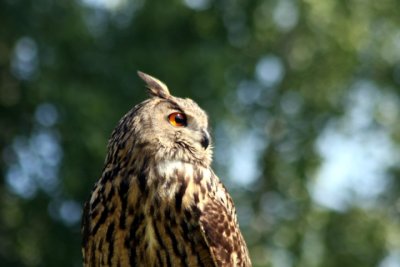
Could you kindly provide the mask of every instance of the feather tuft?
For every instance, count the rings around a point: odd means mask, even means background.
[[[154,97],[158,97],[166,99],[170,97],[170,93],[168,87],[162,82],[156,78],[140,71],[138,71],[138,76],[145,82],[148,89],[150,95]]]

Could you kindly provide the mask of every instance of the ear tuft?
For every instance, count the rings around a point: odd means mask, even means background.
[[[164,99],[169,98],[170,94],[168,87],[162,82],[156,78],[152,77],[152,76],[147,74],[140,71],[138,71],[138,76],[145,82],[149,92],[151,96],[155,97],[166,98]]]

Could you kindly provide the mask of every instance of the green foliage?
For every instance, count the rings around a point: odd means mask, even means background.
[[[239,220],[250,249],[254,266],[355,266],[398,266],[400,251],[399,199],[400,91],[400,27],[399,4],[396,0],[372,1],[320,1],[316,0],[234,1],[187,0],[183,1],[37,1],[0,1],[0,148],[2,155],[0,163],[0,261],[2,266],[80,266],[80,208],[101,172],[108,137],[120,117],[134,105],[146,97],[143,83],[135,76],[138,69],[153,75],[167,84],[174,95],[196,99],[209,113],[215,138],[215,167],[231,191],[238,208]],[[335,151],[357,169],[366,170],[348,179],[354,182],[341,206],[325,206],[315,196],[318,182],[326,177],[333,187],[335,174],[341,175],[340,166],[324,174],[324,167],[331,160],[326,151]],[[371,147],[368,160],[357,161],[357,151]],[[377,179],[378,184],[364,185],[364,175]],[[332,136],[343,137],[339,143],[328,142]]]

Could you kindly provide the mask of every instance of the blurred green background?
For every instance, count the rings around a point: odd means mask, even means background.
[[[153,75],[166,83],[174,95],[193,98],[209,113],[215,148],[214,167],[230,191],[235,201],[242,230],[250,250],[254,266],[292,267],[370,267],[400,267],[400,2],[396,0],[367,1],[355,0],[273,0],[269,1],[249,0],[218,1],[206,0],[137,1],[119,0],[32,1],[0,0],[0,266],[81,266],[80,241],[80,220],[82,204],[101,173],[108,137],[121,116],[134,105],[146,98],[143,82],[135,75],[138,69]]]

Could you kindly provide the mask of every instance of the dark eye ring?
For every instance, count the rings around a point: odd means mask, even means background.
[[[171,113],[168,117],[168,121],[169,119],[170,124],[176,127],[183,127],[187,125],[187,119],[185,114],[180,112],[173,112],[175,113]]]

